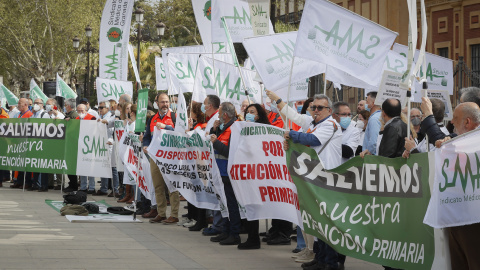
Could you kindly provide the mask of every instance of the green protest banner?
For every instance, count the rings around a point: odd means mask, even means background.
[[[140,89],[138,92],[138,97],[137,104],[138,104],[137,108],[137,112],[135,126],[135,132],[144,132],[145,130],[146,118],[147,113],[148,95],[148,88],[144,88],[146,89]]]
[[[111,168],[110,155],[106,144],[107,140],[106,126],[95,121],[81,120],[65,120],[21,118],[19,119],[0,119],[0,170],[6,170],[49,173],[60,173],[76,175],[100,177],[111,177]]]
[[[316,152],[311,148],[290,142],[290,147],[287,153],[287,164],[297,189],[303,226],[306,233],[313,235],[324,241],[339,253],[374,263],[402,269],[431,269],[435,257],[434,230],[422,222],[430,199],[428,154],[413,155],[408,159],[398,158],[392,159],[375,156],[357,157],[332,170],[326,171],[323,167]]]

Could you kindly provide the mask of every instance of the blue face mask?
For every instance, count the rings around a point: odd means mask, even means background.
[[[221,123],[219,127],[222,131],[224,127],[224,123],[223,123],[222,124]]]
[[[301,106],[297,106],[297,112],[300,114],[303,108],[303,105],[299,105]]]
[[[202,104],[201,107],[202,114],[203,113],[207,112],[206,111],[205,104]]]
[[[370,112],[371,108],[368,107],[368,104],[365,104],[365,110]]]
[[[311,116],[310,112],[307,110],[306,113],[308,116]]]
[[[28,106],[28,108],[30,111],[34,108],[32,106]]]
[[[341,117],[340,120],[340,125],[343,129],[347,129],[351,122],[351,118],[349,117]]]
[[[63,109],[64,113],[67,113],[65,106]]]
[[[248,122],[255,122],[255,115],[253,114],[247,113],[245,117],[245,120]]]
[[[175,103],[171,103],[170,106],[171,109],[175,111],[177,108],[177,104]]]

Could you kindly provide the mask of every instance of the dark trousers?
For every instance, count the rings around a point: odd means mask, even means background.
[[[480,256],[478,256],[478,251],[477,247],[480,240],[480,223],[471,224],[471,225],[452,227],[448,228],[449,242],[449,247],[451,258],[451,263],[452,269],[467,269],[471,270],[476,269],[480,269]]]
[[[272,225],[271,229],[269,230],[269,234],[271,234],[275,236],[277,234],[282,234],[286,237],[290,237],[292,230],[292,223],[288,221],[276,219],[272,219],[271,223]]]
[[[34,178],[34,182],[39,188],[44,189],[48,189],[48,175],[44,173],[35,173],[33,174]]]
[[[241,225],[241,221],[240,214],[237,201],[231,184],[228,176],[222,176],[222,180],[224,184],[224,189],[227,202],[228,211],[229,213],[229,217],[225,218],[225,222],[223,228],[223,232],[235,236],[235,237],[239,236]]]
[[[19,170],[18,174],[17,181],[14,183],[17,184],[23,185],[24,181],[24,177],[25,179],[25,185],[27,186],[31,186],[32,184],[32,173],[28,172],[20,172]]]
[[[338,253],[326,243],[319,239],[314,244],[315,259],[320,263],[318,264],[326,264],[333,268],[333,269],[338,268]]]
[[[77,175],[68,175],[69,182],[68,186],[74,189],[78,189],[78,179]]]
[[[259,230],[259,220],[253,220],[251,221],[246,221],[245,224],[245,228],[247,232],[248,235],[247,242],[252,243],[260,243]]]

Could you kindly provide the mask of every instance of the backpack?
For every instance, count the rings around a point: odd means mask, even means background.
[[[76,204],[78,205],[83,203],[86,202],[87,198],[87,193],[86,193],[82,191],[78,191],[76,192],[72,192],[63,196],[64,198],[64,204]]]
[[[98,214],[99,212],[99,206],[94,203],[82,203],[82,206],[86,208],[87,211],[91,214]]]
[[[124,207],[108,207],[107,210],[107,212],[114,214],[123,215],[131,215],[135,212],[122,208]]]
[[[86,208],[80,205],[76,205],[68,204],[60,209],[60,214],[63,216],[69,215],[88,216],[89,213]]]

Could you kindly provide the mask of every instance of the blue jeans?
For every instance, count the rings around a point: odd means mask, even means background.
[[[224,218],[225,222],[223,226],[223,233],[227,233],[230,235],[237,237],[239,236],[241,225],[241,219],[237,201],[234,193],[233,188],[228,177],[229,176],[222,176],[222,180],[224,184],[225,195],[226,197],[228,210],[229,214],[229,218]]]
[[[44,173],[34,173],[34,185],[36,185],[40,188],[44,189],[48,189],[48,175]]]
[[[326,243],[319,239],[315,242],[314,248],[315,256],[319,264],[326,264],[333,268],[334,269],[338,268],[338,253]],[[317,249],[316,250],[315,245],[317,245]]]
[[[87,176],[80,176],[80,190],[87,190]],[[95,178],[89,176],[88,179],[88,190],[95,190]]]
[[[213,221],[212,228],[216,230],[221,232],[223,231],[224,219],[222,218],[221,211],[213,210]]]
[[[306,246],[305,240],[304,240],[302,232],[299,226],[297,226],[297,244],[296,249],[304,249]]]
[[[118,193],[119,183],[119,177],[118,172],[116,167],[112,167],[113,188],[113,189],[115,193]],[[108,180],[109,182],[111,178],[101,178],[101,180],[100,191],[106,193],[108,192]]]

